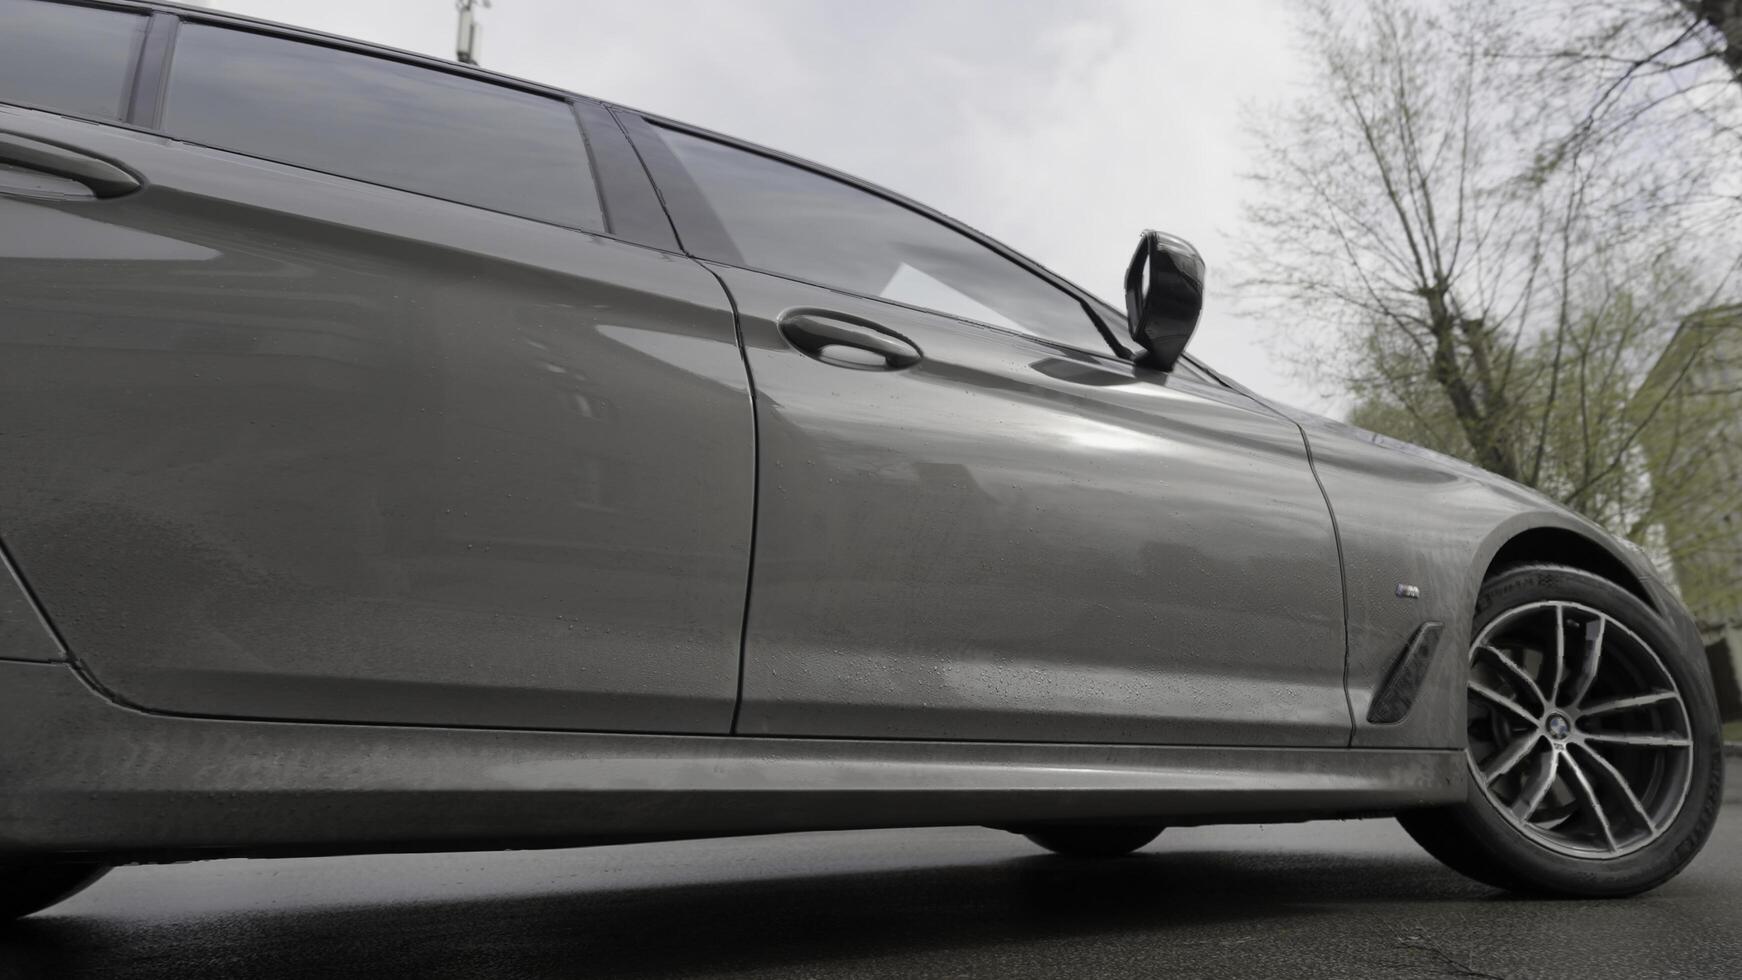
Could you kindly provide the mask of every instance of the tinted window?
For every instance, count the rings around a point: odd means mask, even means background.
[[[313,44],[195,24],[182,25],[172,60],[162,127],[172,135],[195,142],[482,207],[588,229],[603,229],[600,205],[577,122],[564,102],[442,72]]]
[[[745,263],[752,267],[1022,331],[1080,347],[1103,347],[1099,334],[1078,301],[1012,261],[937,221],[849,184],[737,148],[674,131],[660,131],[718,216]]]
[[[25,0],[0,0],[0,101],[37,106],[71,114],[116,120],[121,120],[135,52],[143,36],[146,18],[135,14]]]

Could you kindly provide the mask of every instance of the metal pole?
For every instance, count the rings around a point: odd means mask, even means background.
[[[481,28],[476,20],[474,10],[478,7],[489,8],[491,0],[456,0],[459,17],[456,47],[456,58],[461,64],[478,65],[478,56],[481,37]]]

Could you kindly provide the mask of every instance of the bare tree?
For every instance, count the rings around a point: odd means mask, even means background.
[[[1678,0],[1678,5],[1709,28],[1712,32],[1704,46],[1710,54],[1723,62],[1731,72],[1733,80],[1742,85],[1742,0]]]
[[[1646,97],[1638,108],[1653,109],[1668,105],[1672,111],[1704,98],[1702,89],[1742,84],[1742,0],[1563,0],[1542,7],[1550,27],[1543,48],[1529,53],[1547,60],[1589,69],[1592,117],[1627,105],[1627,89],[1642,88]],[[1719,65],[1722,71],[1704,70]]]
[[[1740,404],[1720,392],[1694,395],[1691,368],[1665,372],[1656,364],[1679,332],[1687,365],[1697,364],[1722,333],[1680,331],[1689,313],[1724,302],[1733,292],[1738,248],[1715,203],[1722,176],[1710,133],[1637,111],[1626,126],[1606,108],[1608,96],[1583,71],[1547,70],[1540,53],[1587,22],[1545,20],[1540,9],[1470,0],[1431,6],[1373,1],[1356,9],[1321,2],[1307,15],[1304,36],[1312,73],[1307,92],[1257,123],[1256,203],[1249,209],[1245,285],[1296,335],[1305,335],[1311,372],[1355,395],[1354,421],[1464,458],[1531,485],[1635,539],[1714,485],[1710,468],[1685,452],[1654,481],[1663,445],[1697,446]],[[1719,56],[1668,71],[1724,72],[1727,98],[1739,97]],[[1672,3],[1667,8],[1686,23],[1688,11]]]
[[[1593,144],[1652,132],[1659,141],[1705,137],[1716,152],[1696,155],[1701,162],[1715,165],[1699,171],[1692,182],[1704,185],[1709,199],[1730,205],[1716,214],[1717,220],[1734,221],[1742,216],[1742,191],[1735,162],[1742,146],[1742,0],[1551,0],[1537,9],[1534,40],[1515,46],[1512,56],[1538,64],[1540,87],[1566,94],[1572,103],[1554,106],[1542,118],[1544,128],[1563,155]]]

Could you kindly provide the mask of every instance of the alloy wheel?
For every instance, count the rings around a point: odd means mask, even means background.
[[[1530,840],[1557,852],[1585,858],[1612,858],[1631,853],[1658,839],[1676,818],[1689,792],[1693,732],[1681,693],[1658,653],[1634,632],[1601,610],[1573,602],[1535,602],[1505,611],[1482,629],[1470,649],[1468,755],[1471,773],[1497,811]]]

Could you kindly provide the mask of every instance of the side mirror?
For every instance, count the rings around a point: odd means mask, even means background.
[[[1126,274],[1125,287],[1129,331],[1131,336],[1147,353],[1149,362],[1166,372],[1173,369],[1195,329],[1202,307],[1205,270],[1202,258],[1194,247],[1181,238],[1152,230],[1144,231]]]

